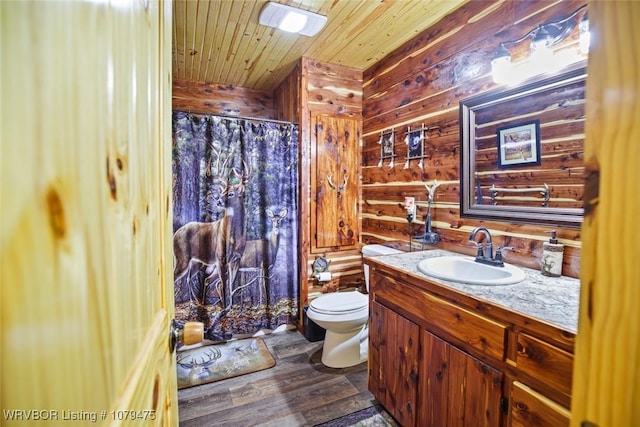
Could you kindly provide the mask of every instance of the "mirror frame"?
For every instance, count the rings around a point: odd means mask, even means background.
[[[472,203],[474,198],[475,152],[475,112],[480,109],[525,97],[535,93],[584,80],[586,85],[587,71],[584,62],[567,72],[514,87],[501,88],[480,94],[460,101],[459,116],[461,145],[460,156],[460,216],[487,220],[559,226],[569,228],[579,228],[583,220],[584,208],[564,208],[480,205]]]

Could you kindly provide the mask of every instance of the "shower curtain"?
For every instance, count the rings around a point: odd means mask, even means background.
[[[224,340],[238,334],[252,334],[260,330],[272,330],[284,324],[295,324],[299,315],[298,300],[298,200],[298,129],[296,124],[214,116],[196,116],[176,110],[173,114],[173,193],[174,215],[173,231],[175,308],[177,320],[205,322],[207,339]]]

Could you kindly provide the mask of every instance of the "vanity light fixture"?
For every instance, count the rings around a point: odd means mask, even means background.
[[[580,54],[584,55],[588,54],[589,36],[589,28],[586,7],[586,3],[567,17],[557,21],[545,23],[533,29],[519,39],[502,42],[493,57],[491,63],[493,79],[495,83],[512,83],[524,80],[540,72],[540,70],[551,71],[562,68],[575,60],[575,52],[571,52],[567,55],[554,55],[553,47],[568,37],[578,25],[580,37]],[[510,52],[506,47],[518,44],[530,38],[530,55],[524,60],[513,64]],[[576,20],[582,11],[580,22]]]
[[[323,28],[327,20],[326,16],[270,1],[265,4],[261,11],[259,19],[259,24],[267,26],[277,28],[287,32],[296,33],[307,36],[314,36]]]

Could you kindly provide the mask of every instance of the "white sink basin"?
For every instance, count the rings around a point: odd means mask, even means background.
[[[424,259],[418,263],[418,270],[427,275],[437,278],[466,284],[483,285],[508,285],[518,283],[525,279],[525,275],[524,271],[517,267],[505,263],[503,267],[489,265],[476,262],[473,258],[456,256],[443,256]]]

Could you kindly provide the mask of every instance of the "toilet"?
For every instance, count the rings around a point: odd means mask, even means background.
[[[312,300],[306,313],[307,317],[315,323],[326,330],[321,361],[325,366],[333,368],[343,368],[356,365],[367,360],[368,356],[368,336],[369,296],[356,291],[336,292],[322,295]],[[402,253],[401,251],[381,245],[376,244],[363,246],[362,253],[364,257]],[[369,266],[364,263],[365,284],[368,292],[369,286]]]

